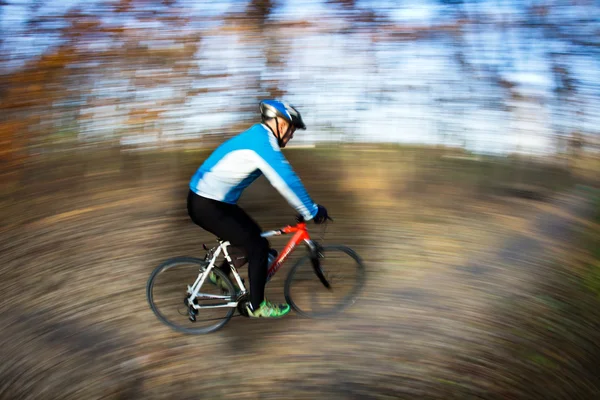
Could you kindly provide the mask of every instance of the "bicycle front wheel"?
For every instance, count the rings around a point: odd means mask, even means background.
[[[188,288],[192,286],[200,274],[209,264],[201,259],[189,257],[178,257],[166,261],[153,271],[147,283],[147,299],[152,310],[159,320],[176,331],[191,334],[204,334],[216,331],[225,325],[235,312],[235,308],[225,306],[230,302],[234,302],[236,297],[234,288],[231,282],[220,269],[215,267],[211,270],[226,282],[227,289],[223,289],[212,284],[207,277],[194,301],[201,307],[194,316],[195,321],[190,320],[189,309],[187,302],[189,295]]]
[[[321,318],[330,317],[341,312],[354,303],[364,285],[365,277],[365,269],[361,259],[352,249],[344,246],[324,246],[319,253],[319,259],[322,272],[330,287],[326,287],[316,275],[309,255],[302,258],[293,266],[285,282],[284,293],[286,300],[297,313],[303,316],[313,318]]]

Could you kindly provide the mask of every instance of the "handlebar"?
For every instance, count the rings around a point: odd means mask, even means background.
[[[298,231],[299,230],[297,226],[289,226],[289,225],[285,227],[280,229],[267,231],[261,233],[261,237],[270,237],[285,234],[293,233]],[[304,218],[300,215],[299,214],[295,216],[298,223],[298,224],[303,223],[305,222]],[[333,219],[329,216],[325,219],[328,220],[333,221]],[[324,230],[326,230],[326,225],[324,225]],[[301,228],[304,229],[306,228]]]

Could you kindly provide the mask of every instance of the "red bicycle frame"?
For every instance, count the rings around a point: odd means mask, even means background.
[[[281,252],[269,268],[267,276],[267,282],[271,279],[274,274],[279,270],[287,258],[296,247],[303,242],[311,249],[314,249],[314,245],[310,238],[305,222],[300,222],[294,226],[289,225],[281,229],[277,230],[269,231],[262,233],[261,237],[268,237],[286,234],[294,234]]]

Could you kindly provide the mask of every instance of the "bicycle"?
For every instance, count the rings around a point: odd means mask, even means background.
[[[146,290],[150,307],[159,320],[174,330],[185,333],[204,334],[214,332],[228,323],[237,309],[240,315],[248,317],[246,307],[250,294],[236,268],[245,265],[245,257],[233,258],[229,251],[231,244],[217,237],[218,246],[209,249],[203,245],[207,253],[203,259],[191,257],[176,257],[165,261],[152,272],[148,280]],[[304,244],[308,253],[297,261],[287,275],[284,286],[284,295],[287,302],[295,312],[302,316],[310,318],[327,318],[341,312],[354,303],[364,284],[365,278],[365,268],[361,259],[350,247],[339,245],[322,246],[310,238],[305,221],[299,215],[296,225],[288,225],[280,229],[263,232],[261,236],[266,238],[280,235],[293,234],[281,253],[270,263],[267,276],[267,284],[282,266],[289,256],[300,244]],[[163,290],[165,294],[179,293],[172,303],[179,304],[176,317],[172,319],[161,312],[155,299],[156,280],[164,272],[174,270],[177,266],[191,267],[194,272],[188,278],[178,274],[170,274],[173,282]],[[347,289],[348,293],[329,310],[311,310],[299,304],[300,299],[307,299],[314,307],[320,292],[315,289],[302,290],[292,297],[293,285],[307,283],[311,285],[316,282],[319,288],[325,288],[329,294],[339,290]],[[335,258],[343,256],[349,260],[357,274],[348,287],[347,282],[339,280],[341,273],[335,273],[335,267],[341,265],[340,260]],[[230,278],[215,265],[217,259],[222,253],[239,290],[235,288]],[[218,287],[206,279],[211,271],[217,274],[226,283],[227,289]],[[226,311],[224,316],[215,318],[199,319],[199,314],[212,312],[221,312]],[[329,267],[323,269],[323,262],[332,259],[337,262]],[[198,327],[199,321],[216,322],[205,327]],[[309,260],[312,267],[312,273],[304,267]],[[189,279],[192,285],[183,286],[184,279]],[[182,325],[184,321],[194,327],[187,327]],[[175,318],[182,321],[176,323]],[[210,294],[211,290],[218,292]],[[314,279],[315,274],[319,281]]]

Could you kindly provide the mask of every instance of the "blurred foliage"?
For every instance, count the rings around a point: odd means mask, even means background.
[[[282,96],[299,102],[312,127],[304,140],[367,141],[383,120],[380,131],[392,132],[374,135],[372,141],[400,141],[422,130],[422,137],[408,140],[462,147],[484,152],[499,148],[505,153],[548,152],[548,142],[555,153],[577,159],[582,151],[598,149],[598,20],[592,17],[599,10],[596,2],[559,0],[491,2],[438,1],[419,6],[412,3],[329,1],[290,5],[276,1],[254,0],[245,3],[209,2],[124,0],[73,3],[71,9],[43,0],[26,4],[8,1],[0,5],[6,30],[1,35],[4,65],[0,95],[0,154],[4,162],[15,162],[30,154],[93,144],[142,147],[201,146],[213,136],[234,134],[256,119],[256,103],[260,98]],[[490,133],[486,121],[507,121],[506,126]],[[398,66],[407,63],[423,70],[403,71]],[[331,43],[331,56],[322,50]]]

